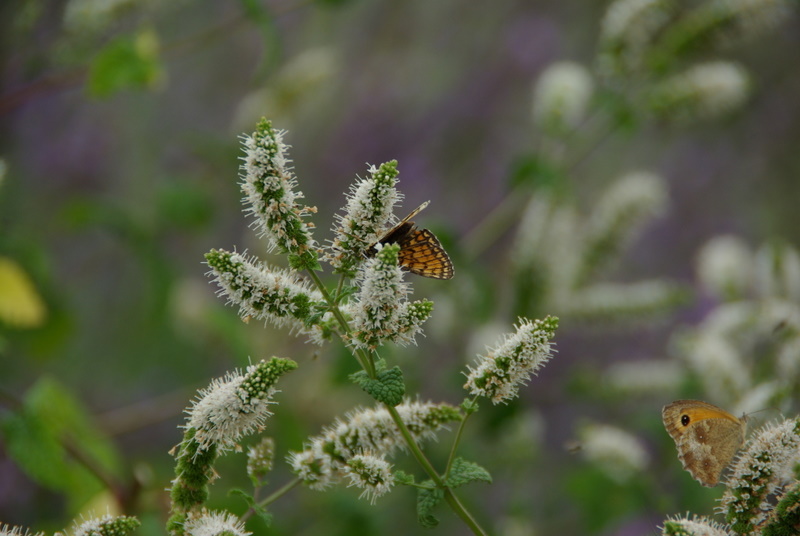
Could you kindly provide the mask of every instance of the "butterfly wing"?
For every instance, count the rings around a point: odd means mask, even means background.
[[[398,257],[399,264],[412,273],[422,276],[437,279],[451,279],[454,274],[453,264],[437,238],[432,232],[426,229],[419,229],[412,227],[408,232],[399,236],[397,242],[401,247]]]
[[[665,406],[662,412],[663,421],[667,431],[676,443],[679,458],[684,468],[703,485],[709,487],[716,486],[724,469],[728,466],[743,443],[746,425],[744,419],[740,419],[711,404],[693,400],[679,400]]]

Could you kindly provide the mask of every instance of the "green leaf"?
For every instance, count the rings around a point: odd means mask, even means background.
[[[467,398],[459,405],[464,411],[466,415],[470,415],[473,413],[477,412],[479,408],[479,404],[474,399]]]
[[[436,505],[444,498],[444,490],[434,487],[433,480],[426,480],[422,485],[431,487],[419,489],[417,497],[417,510],[418,522],[425,528],[433,528],[437,526],[439,521],[431,512]]]
[[[251,510],[262,519],[267,526],[271,526],[272,520],[272,515],[262,506],[258,504],[253,496],[241,489],[237,488],[233,488],[229,490],[228,495],[242,498]]]
[[[156,86],[162,77],[162,69],[159,56],[158,36],[151,30],[144,30],[133,36],[129,35],[118,37],[105,46],[95,57],[90,66],[87,84],[87,89],[93,97],[107,97],[126,89],[150,89]]]
[[[412,485],[415,483],[415,479],[413,475],[405,473],[404,471],[398,470],[394,472],[394,478],[395,484],[400,485]]]
[[[490,483],[492,482],[492,478],[489,472],[482,467],[472,462],[467,461],[460,457],[454,459],[446,482],[449,487],[458,487],[473,481],[480,481]]]
[[[396,366],[391,369],[380,372],[375,379],[369,378],[365,371],[360,371],[349,376],[351,380],[358,385],[371,396],[378,401],[393,406],[402,403],[405,392],[405,387],[402,372],[400,368]]]
[[[26,393],[21,411],[6,417],[0,424],[9,454],[22,469],[34,480],[43,486],[62,493],[69,498],[71,508],[76,509],[103,489],[103,483],[81,463],[76,460],[78,456],[108,475],[118,475],[120,465],[117,453],[110,442],[93,425],[87,412],[73,396],[55,380],[46,378],[41,380]]]

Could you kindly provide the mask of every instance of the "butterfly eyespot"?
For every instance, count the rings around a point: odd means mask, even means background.
[[[687,426],[690,422],[691,420],[689,416],[685,414],[681,416],[681,423],[683,426]]]

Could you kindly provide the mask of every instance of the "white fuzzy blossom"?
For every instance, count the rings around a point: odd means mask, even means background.
[[[415,335],[420,332],[422,323],[427,320],[432,310],[432,303],[426,300],[409,303],[406,298],[410,291],[410,284],[403,281],[403,272],[397,263],[398,245],[389,245],[379,249],[375,257],[366,261],[356,279],[356,286],[360,289],[348,310],[352,316],[353,346],[364,348],[375,348],[385,340],[389,340],[402,344],[414,343]]]
[[[598,69],[605,78],[614,78],[632,71],[641,65],[655,35],[669,20],[672,0],[616,0],[610,4],[602,21],[600,31],[600,53],[598,59]]]
[[[725,299],[744,298],[752,282],[753,272],[752,252],[745,242],[741,238],[730,235],[724,235],[712,239],[705,244],[698,255],[697,264],[697,273],[700,281],[707,290],[719,297]]]
[[[371,409],[359,409],[346,415],[344,420],[338,420],[332,425],[324,429],[320,435],[310,438],[304,451],[292,453],[288,459],[292,469],[310,488],[320,490],[339,482],[348,474],[347,464],[355,456],[368,453],[381,458],[389,457],[397,450],[406,448],[404,439],[389,412],[382,405]],[[448,405],[407,401],[395,407],[413,438],[418,442],[435,437],[437,432],[449,422],[460,420],[461,416],[457,409]]]
[[[297,202],[304,197],[301,191],[296,191],[297,181],[290,167],[290,161],[287,155],[288,147],[283,141],[284,131],[275,130],[269,121],[262,120],[252,135],[242,137],[245,155],[242,167],[241,188],[245,196],[246,212],[254,217],[253,225],[261,236],[266,237],[270,248],[278,247],[281,252],[302,256],[315,246],[311,233],[312,225],[302,220],[317,209],[301,205]]]
[[[378,167],[370,166],[368,178],[358,180],[350,189],[344,209],[345,215],[336,215],[337,225],[334,231],[334,238],[327,252],[326,259],[336,270],[349,275],[353,275],[369,250],[381,237],[392,217],[394,208],[402,199],[402,195],[395,188],[398,173],[396,161],[390,161]]]
[[[689,342],[685,355],[685,359],[698,378],[702,379],[705,389],[710,399],[731,403],[737,399],[740,394],[747,391],[751,383],[751,375],[742,356],[735,346],[727,339],[712,333],[701,332]]]
[[[487,348],[487,356],[479,355],[475,369],[470,367],[464,387],[473,395],[487,397],[495,404],[513,399],[517,396],[519,386],[526,384],[531,375],[535,374],[553,356],[550,342],[558,325],[557,317],[548,316],[543,320],[532,321],[521,318],[514,334],[504,336],[503,340],[494,348]]]
[[[195,430],[194,439],[200,450],[206,450],[214,445],[220,451],[231,450],[241,438],[262,428],[268,418],[272,415],[268,407],[275,402],[271,400],[276,391],[274,385],[280,375],[297,366],[291,360],[276,358],[247,367],[247,374],[243,375],[238,371],[227,373],[225,377],[214,379],[210,385],[199,392],[199,397],[188,411],[186,430]]]
[[[293,271],[274,268],[243,254],[221,250],[211,250],[206,256],[207,263],[211,269],[210,273],[220,288],[219,294],[227,297],[230,305],[238,306],[240,317],[265,320],[279,327],[287,325],[299,333],[307,333],[306,320],[316,305],[324,303],[324,299],[318,290],[313,289]]]
[[[234,515],[227,512],[204,512],[198,516],[190,518],[184,525],[184,532],[190,536],[248,536],[253,533],[245,530],[245,524]]]
[[[704,517],[693,516],[692,518],[684,517],[680,517],[668,518],[664,523],[661,534],[664,536],[730,536],[729,532],[717,522]]]
[[[76,525],[72,532],[72,536],[123,536],[132,532],[139,527],[140,523],[136,518],[124,516],[113,516],[107,513],[106,515],[84,521]]]
[[[683,72],[672,76],[655,86],[651,92],[649,102],[654,112],[670,120],[687,121],[716,117],[730,112],[740,107],[750,95],[750,83],[748,73],[739,65],[733,62],[717,61],[694,65]]]
[[[730,475],[726,483],[726,491],[720,502],[720,509],[731,523],[739,528],[738,533],[750,533],[746,528],[755,526],[765,519],[772,507],[767,498],[786,483],[783,478],[800,460],[800,419],[790,419],[761,429],[756,436],[749,441],[731,468]]]
[[[613,183],[599,198],[586,226],[585,245],[580,283],[584,282],[610,259],[617,258],[622,249],[636,236],[641,233],[644,226],[658,216],[664,213],[667,203],[667,193],[664,180],[656,174],[644,171],[634,171],[624,175]]]
[[[355,486],[363,490],[360,498],[366,496],[373,505],[377,498],[389,492],[394,485],[394,476],[391,471],[391,465],[383,459],[378,457],[367,454],[357,454],[348,460],[344,472],[350,481],[350,486]]]
[[[592,423],[583,426],[580,432],[581,448],[580,452],[585,459],[599,468],[616,482],[623,483],[644,472],[649,462],[649,455],[639,439],[624,430],[612,426]]]
[[[618,283],[597,283],[578,290],[568,296],[568,300],[559,306],[562,313],[577,318],[597,319],[608,321],[622,318],[629,319],[639,319],[662,311],[666,308],[680,302],[683,298],[683,293],[679,286],[668,281],[660,280],[646,280],[626,284]]]
[[[546,68],[539,78],[534,88],[532,112],[535,124],[547,131],[555,134],[568,132],[578,127],[583,120],[593,91],[594,84],[590,72],[580,64],[565,61],[552,64]]]

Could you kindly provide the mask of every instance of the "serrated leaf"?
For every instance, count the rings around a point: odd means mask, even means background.
[[[434,487],[433,481],[429,480],[422,483],[423,486],[431,486],[428,488],[419,488],[417,498],[417,510],[418,522],[425,528],[433,528],[437,526],[439,521],[431,512],[436,505],[444,498],[444,490]]]
[[[360,371],[351,375],[350,378],[372,397],[378,401],[393,406],[402,403],[405,392],[405,387],[402,372],[400,368],[396,366],[391,369],[380,372],[375,379],[371,379],[364,371]]]
[[[458,456],[453,462],[446,482],[449,487],[458,487],[473,481],[479,481],[491,483],[492,479],[490,473],[485,469],[477,464],[468,461]]]
[[[28,475],[43,486],[64,493],[69,499],[73,508],[80,506],[103,489],[103,485],[97,477],[75,459],[76,451],[108,474],[115,475],[119,473],[119,459],[113,446],[92,424],[89,416],[77,400],[62,386],[54,380],[45,378],[41,380],[29,390],[25,397],[22,410],[5,418],[2,423],[2,429],[8,453]]]
[[[412,485],[415,483],[415,479],[414,475],[408,474],[401,470],[394,471],[394,478],[395,484],[400,485]]]

